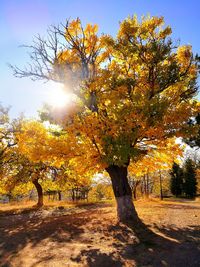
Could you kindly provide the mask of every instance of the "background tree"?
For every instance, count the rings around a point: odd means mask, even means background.
[[[196,196],[197,188],[197,184],[195,168],[193,163],[191,159],[187,159],[184,165],[184,183],[183,190],[185,194],[186,197],[190,198],[194,198]]]
[[[16,187],[20,188],[23,184],[27,184],[27,185],[31,182],[35,187],[37,192],[38,198],[38,200],[36,206],[39,207],[43,206],[43,192],[42,187],[39,181],[40,178],[45,179],[44,174],[46,170],[46,166],[42,163],[32,163],[26,158],[18,153],[15,153],[15,154],[12,159],[12,162],[8,162],[7,164],[4,164],[4,169],[2,173],[3,178],[4,176],[5,183],[5,187],[8,192],[13,191]]]
[[[104,179],[102,182],[101,180],[92,185],[91,189],[89,193],[89,198],[93,201],[112,200],[114,199],[113,192],[111,184],[105,183]]]
[[[132,162],[129,167],[129,174],[134,175],[140,182],[140,186],[141,194],[146,197],[153,193],[155,195],[160,195],[160,198],[162,198],[163,188],[166,192],[166,189],[169,188],[167,180],[162,178],[162,174],[170,169],[173,163],[173,159],[182,156],[183,152],[182,147],[175,142],[175,139],[170,139],[165,147],[161,146],[161,147],[157,146],[156,150],[153,150],[143,157],[142,160],[136,162]],[[166,178],[166,173],[164,175]]]
[[[129,184],[131,188],[134,200],[138,199],[137,198],[137,189],[140,184],[141,184],[141,179],[135,176],[129,174],[128,178]]]
[[[16,142],[15,133],[19,132],[21,123],[21,118],[11,121],[9,117],[9,108],[6,108],[0,105],[0,171],[2,170],[3,164],[11,160],[12,157],[10,152],[12,149],[12,148],[16,146]]]
[[[190,133],[189,137],[185,138],[184,137],[184,142],[188,144],[189,146],[193,148],[194,147],[199,148],[200,146],[200,112],[195,118],[191,118],[188,122],[188,130]]]
[[[109,173],[111,180],[116,201],[119,220],[124,221],[131,219],[138,223],[138,217],[132,201],[132,192],[127,180],[128,167],[132,161],[137,161],[159,146],[165,147],[170,137],[187,135],[187,127],[186,123],[191,116],[196,116],[198,105],[192,98],[197,92],[197,65],[190,46],[175,46],[170,38],[171,27],[162,28],[164,21],[162,17],[143,17],[140,22],[136,16],[125,19],[121,24],[116,38],[106,35],[97,37],[97,26],[88,24],[84,29],[79,19],[67,23],[62,29],[53,27],[50,32],[50,37],[48,42],[39,37],[32,47],[34,61],[31,69],[21,70],[13,66],[15,76],[54,80],[64,83],[68,89],[77,96],[77,108],[63,119],[63,126],[68,136],[72,137],[78,149],[86,152],[87,156],[82,154],[82,158],[91,168],[104,169]],[[59,36],[64,41],[60,46]],[[70,156],[75,157],[71,149]],[[68,138],[68,143],[72,144]]]
[[[183,191],[183,172],[182,168],[178,164],[174,162],[172,167],[172,171],[170,172],[171,178],[170,183],[170,187],[171,193],[177,197],[182,195]]]
[[[68,164],[64,166],[65,170],[65,181],[64,181],[67,188],[68,192],[70,192],[70,196],[73,202],[74,201],[83,200],[87,200],[88,202],[88,196],[90,189],[91,191],[92,179],[92,173],[90,173],[90,171],[84,168],[84,170],[76,164],[74,160],[71,160]]]

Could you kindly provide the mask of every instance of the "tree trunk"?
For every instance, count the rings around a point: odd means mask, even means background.
[[[135,201],[137,198],[137,188],[140,183],[140,181],[135,181],[134,187],[133,190],[133,195]]]
[[[163,200],[163,194],[162,183],[162,179],[161,172],[159,169],[159,173],[160,187],[160,199]]]
[[[8,199],[8,203],[10,203],[12,199],[12,197],[11,193],[8,193],[7,195]]]
[[[29,200],[32,200],[32,197],[34,190],[32,189],[29,194]]]
[[[36,179],[32,181],[37,191],[38,197],[38,201],[36,205],[38,207],[44,206],[43,205],[43,191],[41,186],[38,181],[38,179]]]
[[[61,191],[56,192],[58,193],[58,200],[61,201],[62,199]]]
[[[136,191],[137,187],[135,186],[133,190],[133,195],[135,201],[137,199],[137,195]]]
[[[106,170],[109,174],[111,178],[112,184],[113,189],[117,205],[117,212],[118,220],[122,222],[130,221],[138,222],[138,218],[139,219],[132,200],[132,192],[128,182],[127,173],[127,166],[123,166],[121,167],[113,165],[110,165],[110,166],[106,168]]]
[[[72,190],[72,200],[74,203],[75,199],[75,192],[73,188]]]
[[[149,188],[149,171],[147,171],[146,178],[146,197],[149,198],[150,189]]]

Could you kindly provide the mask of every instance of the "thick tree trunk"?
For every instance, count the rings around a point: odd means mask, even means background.
[[[113,165],[110,165],[110,166],[106,168],[106,170],[109,174],[111,178],[113,190],[117,204],[117,212],[118,220],[123,222],[130,221],[138,222],[139,219],[132,200],[132,192],[128,182],[127,173],[127,167],[121,167]]]
[[[38,181],[38,179],[36,179],[32,181],[37,191],[38,197],[38,201],[36,205],[38,207],[44,206],[43,205],[43,191],[41,186]]]

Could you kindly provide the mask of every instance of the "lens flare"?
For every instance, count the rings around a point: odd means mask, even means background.
[[[48,93],[48,97],[47,102],[52,106],[56,108],[56,107],[61,108],[67,106],[71,104],[75,101],[75,97],[76,98],[74,94],[66,91],[62,86],[58,85],[59,86],[54,86],[50,88],[49,87]]]

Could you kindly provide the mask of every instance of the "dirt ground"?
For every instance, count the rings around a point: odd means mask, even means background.
[[[164,266],[177,267],[200,267],[200,200],[196,201],[158,201],[154,200],[148,201],[140,200],[135,203],[139,215],[145,225],[139,229],[133,225],[117,224],[115,209],[114,204],[97,204],[74,207],[45,207],[41,210],[37,210],[25,208],[20,210],[15,209],[11,210],[7,210],[6,206],[0,206],[0,266],[5,267],[74,267],[78,266],[101,267],[119,267],[123,266],[154,267]]]

